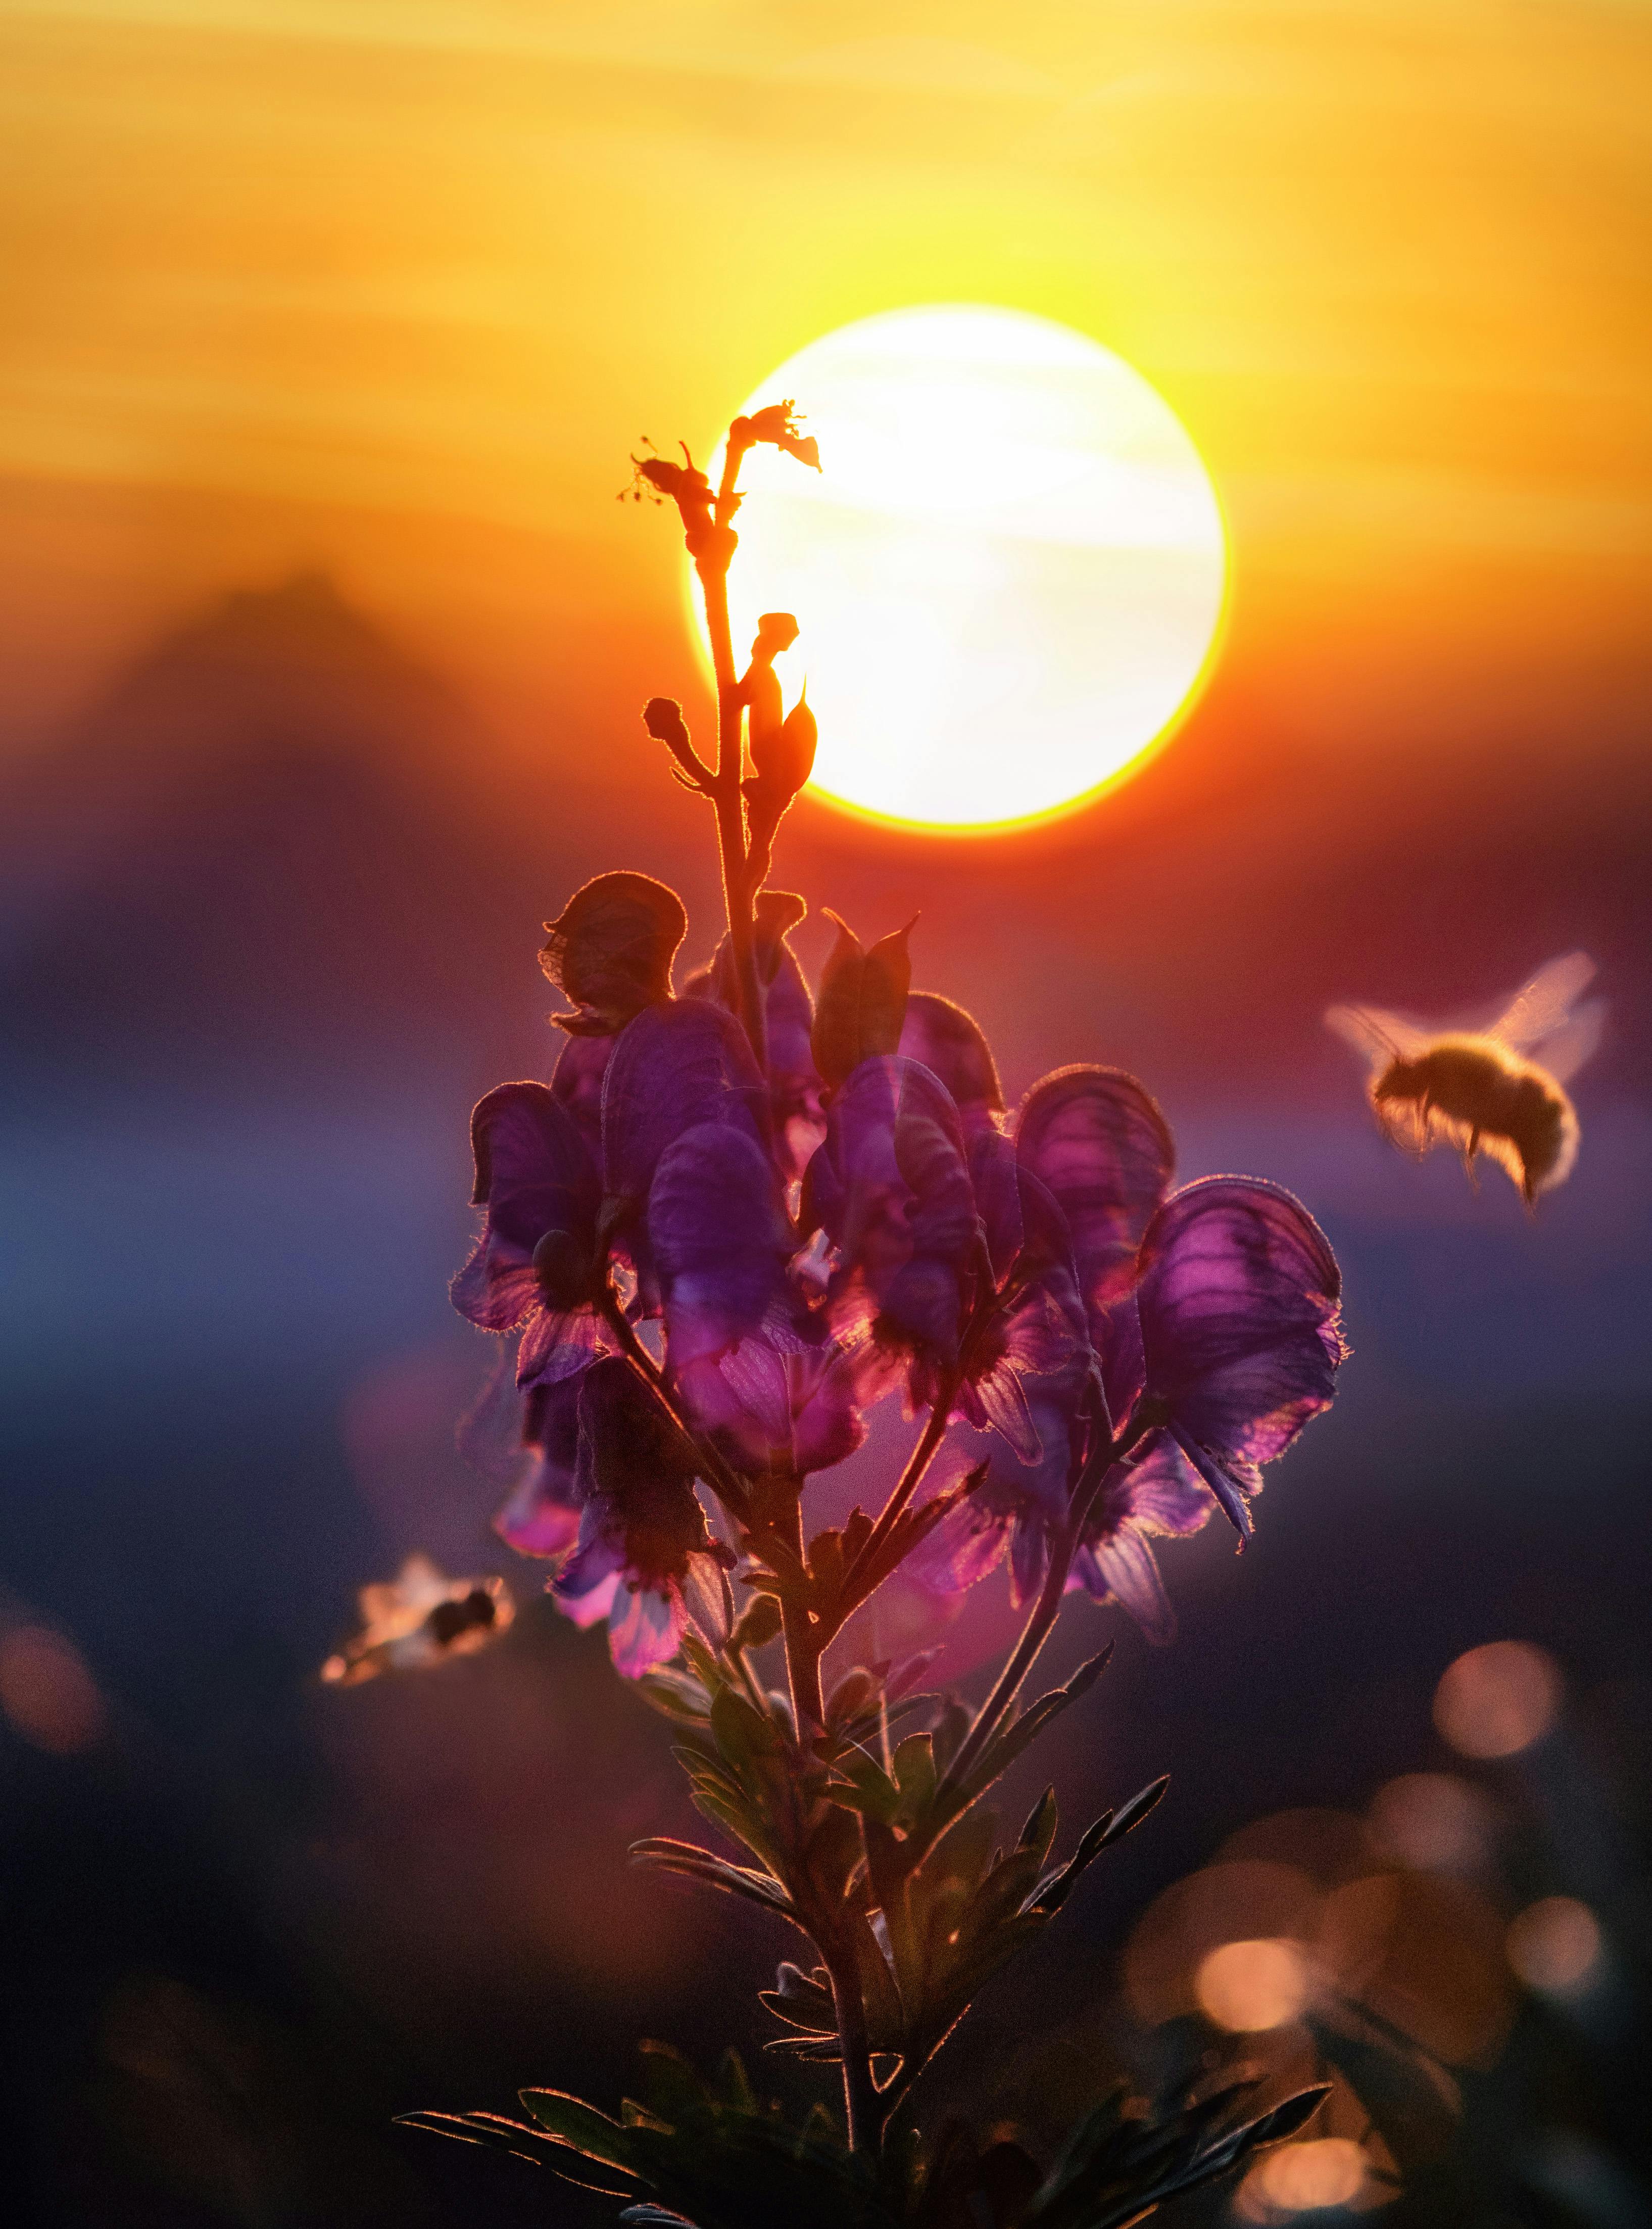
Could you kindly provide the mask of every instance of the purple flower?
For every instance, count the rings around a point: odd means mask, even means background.
[[[571,1114],[592,1157],[593,1168],[600,1164],[602,1094],[608,1062],[615,1042],[614,1037],[586,1034],[565,1037],[550,1078],[549,1088],[554,1099]]]
[[[937,1370],[956,1363],[967,1286],[981,1236],[958,1114],[945,1089],[929,1070],[911,1059],[888,1054],[863,1060],[848,1076],[829,1107],[827,1139],[810,1163],[804,1185],[803,1236],[823,1229],[838,1253],[829,1291],[840,1322],[870,1325],[881,1347],[909,1361],[914,1397],[924,1398]]]
[[[755,902],[755,954],[759,981],[763,986],[772,1130],[784,1174],[790,1181],[799,1177],[824,1133],[821,1079],[816,1069],[811,1045],[815,1005],[807,981],[786,935],[804,916],[804,901],[791,892],[763,891]],[[709,964],[685,989],[693,994],[711,999],[733,1016],[740,1013],[740,998],[731,944],[725,936]]]
[[[551,1583],[555,1605],[582,1628],[607,1617],[612,1659],[620,1673],[635,1679],[676,1653],[694,1605],[709,1604],[720,1594],[717,1551],[695,1492],[694,1451],[649,1394],[628,1363],[613,1357],[592,1365],[579,1380],[578,1449],[572,1492],[580,1512],[577,1544]]]
[[[1325,1236],[1298,1201],[1279,1185],[1258,1179],[1217,1177],[1189,1185],[1168,1201],[1149,1225],[1141,1249],[1143,1273],[1137,1294],[1146,1399],[1160,1410],[1170,1436],[1244,1538],[1252,1530],[1247,1499],[1262,1486],[1259,1466],[1283,1454],[1309,1419],[1332,1404],[1336,1371],[1348,1352],[1339,1324],[1340,1271]]]
[[[1048,1188],[1069,1229],[1085,1302],[1096,1327],[1137,1283],[1138,1249],[1149,1221],[1167,1194],[1174,1170],[1175,1146],[1159,1108],[1136,1079],[1121,1071],[1094,1066],[1073,1066],[1053,1072],[1034,1087],[1020,1110],[1014,1130],[1020,1163]]]
[[[1151,1544],[1155,1537],[1186,1537],[1200,1530],[1210,1516],[1213,1503],[1201,1478],[1189,1471],[1172,1442],[1161,1443],[1175,1461],[1163,1460],[1157,1446],[1139,1463],[1117,1465],[1108,1476],[1085,1523],[1068,1580],[1069,1590],[1082,1590],[1098,1603],[1116,1602],[1130,1615],[1149,1641],[1161,1645],[1174,1637],[1175,1620],[1162,1582]]]
[[[693,998],[650,1008],[638,1014],[618,1038],[608,1063],[603,1089],[603,1170],[605,1191],[639,1204],[646,1201],[662,1153],[686,1131],[706,1123],[721,1123],[740,1130],[766,1149],[769,1139],[765,1087],[742,1031],[732,1015],[708,1000]]]
[[[712,1433],[741,1469],[801,1474],[842,1461],[863,1436],[848,1355],[814,1318],[785,1273],[794,1243],[772,1164],[749,1135],[727,1124],[707,1124],[687,1132],[662,1154],[649,1200],[648,1224],[663,1300],[668,1371],[699,1423]]]
[[[515,1453],[515,1480],[509,1497],[493,1519],[494,1529],[509,1545],[522,1555],[556,1559],[566,1557],[578,1539],[583,1500],[579,1481],[580,1373],[534,1384],[518,1397],[520,1425]]]
[[[687,929],[687,916],[678,895],[651,877],[631,871],[600,875],[575,894],[555,921],[544,923],[549,936],[539,956],[544,974],[575,1005],[575,1013],[554,1018],[569,1034],[611,1036],[645,1007],[671,997],[671,962]]]
[[[487,1211],[474,1251],[450,1287],[453,1304],[470,1321],[491,1333],[523,1330],[517,1360],[518,1382],[525,1384],[545,1368],[576,1369],[606,1347],[592,1305],[602,1269],[595,1236],[600,1196],[595,1171],[574,1119],[545,1085],[525,1081],[499,1086],[477,1104],[471,1124],[476,1176],[471,1200]]]
[[[957,1110],[966,1137],[972,1141],[983,1129],[998,1130],[1004,1111],[1004,1102],[996,1067],[987,1038],[972,1016],[955,1003],[933,992],[914,992],[907,996],[898,1048],[900,1056],[920,1062],[944,1083]]]

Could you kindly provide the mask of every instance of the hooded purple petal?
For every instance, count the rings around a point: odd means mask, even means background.
[[[662,1153],[686,1132],[706,1124],[720,1124],[740,1132],[766,1151],[769,1140],[766,1087],[740,1025],[729,1013],[710,1000],[696,998],[646,1008],[619,1035],[608,1063],[603,1094],[603,1171],[605,1192],[629,1202],[635,1215],[647,1201]]]
[[[1174,1637],[1175,1618],[1164,1592],[1150,1543],[1154,1537],[1186,1537],[1202,1528],[1215,1506],[1208,1489],[1169,1434],[1156,1434],[1141,1460],[1118,1466],[1109,1475],[1085,1526],[1084,1540],[1075,1556],[1068,1586],[1080,1588],[1099,1602],[1116,1601],[1131,1615],[1149,1641],[1162,1644]]]
[[[609,1611],[610,1653],[616,1669],[625,1678],[639,1679],[677,1654],[688,1621],[682,1593],[677,1586],[659,1590],[640,1587],[617,1590]]]
[[[918,992],[908,994],[898,1049],[900,1056],[920,1062],[943,1082],[956,1105],[966,1135],[972,1139],[978,1131],[997,1128],[1004,1110],[1004,1100],[994,1058],[985,1037],[972,1016],[949,999],[932,992]]]
[[[667,1147],[659,1158],[647,1205],[647,1230],[664,1307],[669,1365],[674,1368],[729,1348],[786,1307],[791,1297],[784,1268],[794,1244],[780,1198],[778,1176],[767,1154],[744,1129],[714,1121],[688,1130]]]
[[[944,1087],[925,1066],[898,1056],[877,1056],[855,1068],[832,1102],[826,1140],[810,1164],[804,1185],[804,1230],[823,1228],[840,1255],[833,1282],[835,1296],[864,1295],[883,1338],[932,1364],[951,1362],[957,1355],[964,1298],[980,1230],[957,1113]]]
[[[1137,1249],[1147,1225],[1167,1192],[1174,1169],[1174,1142],[1159,1109],[1138,1082],[1121,1071],[1092,1066],[1075,1066],[1054,1072],[1033,1088],[1017,1117],[1015,1139],[1021,1165],[1049,1189],[1066,1221],[1086,1306],[1093,1318],[1127,1295],[1136,1279]]]
[[[1025,1236],[1021,1169],[1013,1141],[994,1125],[987,1122],[967,1134],[969,1170],[995,1278],[1002,1281],[1021,1249]]]
[[[494,1528],[507,1543],[522,1554],[543,1558],[562,1558],[574,1546],[579,1530],[584,1500],[576,1481],[579,1442],[579,1378],[569,1376],[536,1387],[522,1399],[522,1442],[526,1461],[519,1456],[520,1474],[509,1498],[494,1517]]]
[[[1136,1527],[1125,1526],[1079,1549],[1075,1558],[1068,1587],[1080,1589],[1098,1603],[1116,1602],[1128,1611],[1149,1641],[1162,1645],[1174,1638],[1176,1622],[1149,1540]]]
[[[786,1179],[799,1178],[823,1130],[823,1088],[810,1047],[815,1001],[785,933],[804,917],[804,900],[789,892],[760,892],[755,905],[756,963],[764,999],[772,1129],[778,1154]],[[740,1001],[731,945],[725,937],[697,986],[697,994],[712,999],[737,1017]]]
[[[473,1252],[450,1287],[455,1307],[479,1327],[496,1332],[514,1329],[542,1300],[533,1262],[535,1246],[549,1230],[565,1230],[592,1254],[599,1194],[595,1169],[573,1119],[544,1084],[524,1082],[504,1084],[486,1095],[472,1112],[471,1132],[476,1172],[472,1199],[487,1209],[483,1227]]]
[[[548,1085],[554,1097],[572,1116],[590,1153],[593,1167],[600,1167],[602,1094],[607,1065],[616,1041],[613,1036],[584,1036],[565,1037]]]
[[[1284,1189],[1260,1179],[1212,1178],[1186,1187],[1162,1208],[1144,1237],[1138,1303],[1148,1397],[1164,1404],[1171,1434],[1242,1530],[1243,1496],[1260,1487],[1258,1467],[1283,1453],[1312,1416],[1331,1405],[1337,1369],[1347,1352],[1339,1326],[1340,1271],[1323,1233],[1301,1204]]]

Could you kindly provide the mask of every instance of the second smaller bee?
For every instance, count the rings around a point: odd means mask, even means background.
[[[1594,962],[1579,952],[1551,962],[1527,983],[1492,1024],[1482,1031],[1427,1031],[1395,1015],[1369,1007],[1340,1006],[1329,1010],[1326,1024],[1372,1062],[1368,1098],[1384,1134],[1421,1155],[1440,1143],[1457,1147],[1471,1175],[1476,1157],[1482,1152],[1505,1169],[1531,1208],[1540,1195],[1564,1182],[1574,1165],[1581,1133],[1565,1082],[1596,1048],[1604,1009],[1600,1000],[1573,1012],[1574,1002],[1595,973]]]

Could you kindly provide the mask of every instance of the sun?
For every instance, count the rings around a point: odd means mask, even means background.
[[[889,820],[961,830],[1026,821],[1073,806],[1129,774],[1174,728],[1207,671],[1220,627],[1227,571],[1226,536],[1214,487],[1190,437],[1164,399],[1118,356],[1071,327],[989,305],[932,305],[893,312],[847,324],[810,344],[761,382],[740,409],[792,397],[822,452],[818,476],[770,448],[751,453],[730,593],[738,657],[764,609],[792,611],[803,633],[784,663],[790,695],[804,678],[821,733],[812,790],[841,805]]]

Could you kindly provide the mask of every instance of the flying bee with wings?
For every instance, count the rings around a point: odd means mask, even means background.
[[[1602,999],[1576,1005],[1596,973],[1594,961],[1580,951],[1551,961],[1526,984],[1492,1024],[1482,1030],[1430,1029],[1377,1008],[1340,1005],[1327,1011],[1325,1023],[1370,1063],[1368,1096],[1379,1125],[1391,1140],[1420,1156],[1441,1143],[1457,1148],[1472,1179],[1476,1156],[1483,1152],[1505,1169],[1531,1209],[1540,1195],[1565,1181],[1575,1163],[1580,1126],[1564,1086],[1598,1044],[1605,1008]]]

